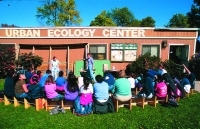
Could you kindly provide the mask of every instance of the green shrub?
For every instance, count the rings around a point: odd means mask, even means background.
[[[199,80],[200,80],[200,66],[199,68],[200,60],[200,52],[195,54],[191,57],[191,58],[189,62],[189,70],[196,75],[196,79]]]
[[[37,69],[37,67],[41,66],[43,61],[43,58],[37,55],[35,55],[31,52],[29,53],[24,53],[20,54],[18,60],[17,59],[16,64],[21,66],[22,68],[22,65],[25,69],[29,67],[36,69]]]
[[[6,74],[6,71],[9,69],[14,69],[15,67],[15,54],[16,56],[15,52],[15,48],[14,47],[10,47],[5,45],[0,45],[0,78],[4,78]]]
[[[158,66],[161,61],[161,59],[160,58],[155,56],[151,56],[151,54],[149,53],[147,53],[143,55],[139,55],[139,57],[135,60],[137,61],[134,61],[126,66],[126,73],[133,72],[139,72],[145,69],[157,69]]]
[[[137,61],[134,61],[126,66],[126,73],[129,74],[131,72],[142,72],[145,68],[146,70],[149,69],[158,70],[158,66],[161,62],[163,64],[165,68],[171,75],[176,75],[174,76],[179,77],[180,75],[183,71],[182,67],[181,67],[174,62],[170,60],[161,61],[161,59],[160,58],[155,56],[151,56],[150,53],[145,53],[147,54],[141,55],[135,60]]]

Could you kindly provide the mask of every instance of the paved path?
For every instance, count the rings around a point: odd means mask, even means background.
[[[195,90],[199,92],[200,92],[200,81],[195,81]]]

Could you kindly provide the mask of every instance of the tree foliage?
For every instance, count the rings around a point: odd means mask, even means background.
[[[14,69],[15,67],[15,49],[14,47],[10,47],[5,45],[0,45],[0,78],[2,78],[5,74],[7,70]]]
[[[40,19],[45,21],[47,25],[60,26],[80,25],[82,21],[82,20],[79,15],[79,13],[76,9],[75,0],[68,0],[67,2],[64,0],[44,0],[43,6],[37,8],[37,13],[36,17]]]
[[[106,11],[105,10],[100,13],[102,14],[100,14],[96,17],[95,18],[92,22],[91,20],[90,26],[116,26],[116,25],[113,21],[108,15]]]
[[[188,16],[183,14],[177,14],[173,15],[171,19],[170,18],[168,25],[167,23],[166,27],[172,27],[177,28],[175,27],[180,28],[186,28],[190,26],[188,23]]]
[[[189,23],[190,27],[195,27],[199,28],[200,26],[200,0],[194,0],[194,4],[192,4],[190,12],[187,13]]]
[[[29,67],[36,69],[37,69],[37,67],[41,66],[43,61],[43,58],[37,55],[35,55],[31,52],[29,53],[24,53],[20,54],[18,60],[17,59],[16,64],[21,66],[22,68],[22,65],[25,69]]]
[[[112,19],[113,19],[114,23],[118,26],[130,26],[131,22],[132,22],[136,19],[135,18],[133,14],[127,7],[122,7],[124,8],[118,8],[112,9],[110,13],[109,14]]]
[[[13,24],[10,25],[5,23],[3,23],[2,22],[1,27],[12,27],[10,28],[19,27]]]
[[[148,16],[148,17],[142,19],[140,23],[140,27],[155,27],[155,21],[152,17]]]

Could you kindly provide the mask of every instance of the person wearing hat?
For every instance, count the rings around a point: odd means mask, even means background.
[[[52,75],[54,78],[54,80],[56,80],[58,76],[59,69],[59,65],[60,63],[54,55],[53,60],[51,60],[51,67]]]

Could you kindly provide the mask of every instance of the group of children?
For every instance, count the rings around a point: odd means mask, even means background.
[[[98,75],[94,78],[96,79],[93,85],[90,77],[79,77],[78,80],[72,71],[68,73],[67,78],[63,77],[64,75],[63,71],[59,71],[58,76],[55,80],[51,74],[51,70],[47,70],[45,74],[41,76],[41,71],[37,71],[35,74],[31,68],[30,68],[26,74],[19,74],[16,81],[14,77],[14,70],[10,70],[7,74],[9,76],[5,79],[4,90],[4,94],[7,96],[15,96],[18,98],[28,98],[33,99],[41,97],[45,97],[53,101],[57,101],[63,99],[74,102],[75,113],[78,115],[86,115],[92,113],[92,111],[99,113],[114,112],[113,99],[117,99],[121,101],[127,101],[133,97],[142,97],[151,98],[155,95],[160,98],[164,98],[167,94],[169,97],[169,101],[175,101],[175,98],[180,97],[184,98],[185,92],[189,92],[191,88],[195,89],[194,84],[195,76],[189,71],[185,65],[182,66],[187,70],[189,76],[185,76],[180,80],[179,80],[173,76],[170,76],[161,64],[158,71],[152,70],[151,69],[138,72],[138,74],[135,72],[129,72],[128,77],[126,76],[124,71],[122,70],[118,72],[117,77],[115,77],[108,71],[104,72],[104,76]],[[132,92],[136,87],[139,91],[138,95],[132,96]],[[112,96],[112,100],[110,96]]]

